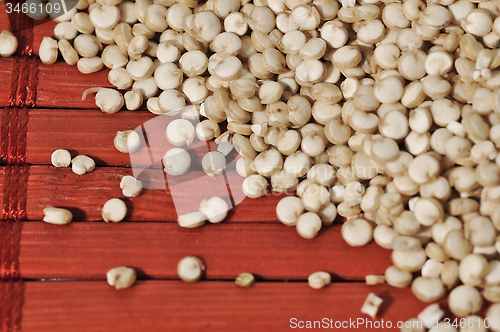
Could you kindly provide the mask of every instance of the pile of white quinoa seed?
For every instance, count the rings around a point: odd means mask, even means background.
[[[496,238],[500,227],[500,79],[500,3],[493,1],[446,0],[428,1],[330,0],[209,0],[201,4],[194,0],[80,0],[77,6],[59,18],[52,37],[44,37],[38,53],[43,64],[54,64],[60,57],[86,75],[109,67],[109,82],[118,89],[91,88],[83,94],[94,93],[96,105],[105,113],[139,109],[144,105],[154,114],[181,115],[166,127],[166,139],[176,147],[166,152],[163,160],[166,173],[174,177],[188,172],[192,160],[184,147],[196,140],[216,140],[220,150],[203,158],[202,167],[210,177],[221,173],[226,165],[225,157],[234,146],[241,156],[235,168],[244,178],[242,190],[250,199],[267,195],[269,180],[274,191],[290,194],[277,204],[276,217],[287,226],[295,226],[299,235],[312,240],[323,227],[331,226],[338,215],[345,218],[341,235],[350,246],[363,246],[374,240],[381,247],[392,250],[392,264],[383,275],[367,275],[367,284],[385,283],[401,288],[409,286],[420,301],[434,303],[449,294],[448,307],[453,314],[473,323],[460,331],[485,331],[488,321],[491,331],[500,331],[500,241]],[[178,217],[181,227],[199,227],[207,220],[217,224],[227,216],[228,205],[219,197],[203,201],[198,210]],[[72,156],[58,149],[51,158],[54,166],[67,167],[72,161],[75,174],[93,171],[95,164],[88,156]],[[179,276],[188,282],[198,281],[205,266],[197,257],[187,257],[179,263]],[[118,132],[113,144],[122,153],[132,153],[141,145],[133,130]],[[135,272],[122,267],[108,272],[108,281],[117,288],[129,287],[136,280]],[[103,207],[104,221],[121,221],[127,212],[122,201],[114,198]],[[6,57],[16,53],[17,39],[6,30],[0,34],[0,55]],[[444,314],[437,304],[432,304],[415,319],[428,328],[431,321],[439,321]],[[121,181],[122,193],[129,198],[140,194],[143,185],[130,175]],[[58,224],[70,223],[72,215],[49,207],[46,221]],[[323,288],[332,280],[327,272],[314,272],[309,278],[310,287]],[[361,311],[374,317],[382,300],[370,293]],[[245,272],[237,280],[238,285],[251,286],[255,278]],[[492,303],[484,318],[474,315],[482,309],[484,299]],[[442,322],[428,331],[459,330]],[[423,331],[424,327],[401,330]],[[124,274],[121,284],[115,281]]]

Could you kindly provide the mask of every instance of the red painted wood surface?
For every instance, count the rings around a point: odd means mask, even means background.
[[[229,165],[226,177],[207,178],[201,170],[199,157],[210,148],[199,141],[192,152],[194,172],[178,179],[166,179],[161,167],[150,173],[150,184],[164,184],[166,189],[147,189],[138,197],[125,199],[129,212],[124,222],[109,225],[101,221],[101,207],[109,198],[122,196],[119,183],[123,175],[133,175],[128,155],[117,152],[112,143],[117,131],[135,128],[156,117],[147,111],[121,112],[114,115],[102,114],[95,105],[92,94],[83,102],[80,95],[89,87],[112,87],[107,80],[108,70],[88,75],[80,74],[75,66],[69,67],[61,60],[51,66],[20,56],[30,49],[36,55],[43,36],[51,36],[55,22],[48,22],[30,31],[18,33],[20,45],[15,57],[0,60],[0,108],[27,103],[31,107],[27,129],[25,162],[30,164],[26,195],[26,219],[21,222],[19,248],[19,271],[26,282],[14,284],[0,280],[0,313],[5,329],[14,321],[21,323],[21,328],[12,330],[28,332],[131,331],[285,331],[290,329],[290,319],[294,317],[302,321],[328,319],[339,322],[368,317],[359,311],[368,293],[373,292],[385,299],[378,320],[396,322],[416,316],[427,304],[417,301],[408,289],[396,289],[386,285],[368,286],[361,282],[366,274],[382,274],[390,264],[390,252],[372,243],[362,248],[349,248],[341,238],[339,224],[323,229],[315,240],[304,240],[293,229],[276,221],[275,207],[282,195],[271,195],[256,200],[244,199],[241,189],[242,178],[235,173],[233,165]],[[209,224],[197,229],[181,229],[176,223],[177,214],[196,210],[201,200],[215,195],[224,197],[228,202],[241,201],[222,224]],[[86,154],[94,158],[98,166],[94,172],[79,177],[68,168],[60,169],[50,166],[50,154],[57,148],[67,148],[74,154]],[[187,255],[198,255],[207,265],[205,279],[195,284],[187,284],[177,280],[176,267],[178,260]],[[116,291],[104,282],[106,270],[122,265],[138,268],[140,280],[131,289]],[[75,216],[73,224],[58,227],[41,222],[45,206],[67,207]],[[165,118],[153,125],[149,142],[154,161],[158,162],[170,146],[164,136]],[[306,283],[307,275],[319,270],[329,271],[333,277],[333,284],[322,290],[313,290]],[[247,289],[236,288],[232,280],[244,270],[254,273],[258,280],[254,287]],[[0,201],[20,199],[17,195],[4,199],[4,194],[10,195],[9,187],[5,187],[6,167],[0,168]],[[0,1],[0,30],[10,28]],[[16,135],[15,130],[8,131],[2,125],[0,137]],[[389,329],[361,327],[360,331],[377,331]],[[8,123],[2,110],[0,121]]]
[[[352,325],[348,328],[338,330],[361,331],[392,331],[396,329],[370,327],[368,320],[382,325],[382,318],[386,327],[389,321],[395,328],[398,321],[414,317],[427,306],[413,297],[409,289],[393,289],[386,285],[370,286],[355,283],[343,284],[333,284],[321,290],[312,290],[305,282],[271,282],[259,283],[248,289],[239,288],[231,282],[201,282],[191,285],[180,281],[151,281],[141,282],[129,289],[117,291],[113,289],[104,282],[81,282],[30,282],[26,284],[23,324],[23,332],[84,331],[102,332],[113,331],[199,331],[212,330],[221,332],[226,331],[288,331],[297,321],[321,321],[325,318],[333,324],[359,320],[360,326]],[[372,321],[368,316],[359,312],[368,292],[373,292],[386,300],[381,309],[383,316]],[[400,314],[404,307],[404,314]]]
[[[114,148],[113,141],[117,131],[132,130],[139,126],[143,123],[156,117],[153,113],[142,111],[130,112],[124,111],[112,115],[89,109],[81,110],[64,109],[66,110],[36,109],[30,111],[30,118],[27,139],[27,162],[31,164],[51,164],[50,156],[56,148],[67,149],[74,154],[84,154],[90,156],[101,166],[130,166],[130,156],[120,152]],[[165,128],[161,133],[165,139]]]
[[[335,224],[322,230],[315,240],[302,239],[293,228],[280,224],[258,223],[236,223],[208,224],[196,229],[182,229],[175,223],[131,223],[107,224],[103,222],[89,223],[75,223],[59,227],[38,222],[25,222],[23,226],[20,258],[21,274],[28,278],[68,278],[101,279],[109,268],[116,266],[127,265],[139,268],[143,274],[153,278],[177,278],[176,266],[179,260],[186,255],[196,255],[206,261],[208,279],[233,279],[242,272],[247,271],[254,273],[264,280],[305,280],[312,272],[323,270],[330,272],[334,279],[361,280],[368,274],[383,274],[390,264],[390,251],[380,248],[374,242],[363,248],[351,248],[342,239],[340,233],[340,225]]]
[[[150,153],[155,161],[160,161],[167,150],[175,147],[167,141],[165,131],[168,124],[172,121],[179,118],[165,115],[158,116],[146,111],[122,111],[115,114],[108,114],[91,109],[76,110],[72,109],[34,109],[29,111],[29,120],[27,136],[27,162],[31,164],[51,164],[50,157],[55,149],[67,149],[75,155],[84,154],[93,158],[98,166],[130,166],[133,159],[135,166],[149,166]],[[139,151],[135,152],[132,159],[129,155],[118,151],[113,144],[117,131],[132,130],[137,129],[139,134],[148,145],[142,145]],[[183,147],[191,152],[192,162],[192,168],[201,169],[201,159],[208,150],[207,143],[197,139],[188,147]],[[238,155],[234,153],[229,159],[234,158]],[[216,149],[216,145],[212,142],[212,149]],[[198,124],[194,120],[193,125]]]
[[[68,66],[65,62],[58,61],[55,65],[50,65],[40,64],[39,69],[36,105],[39,107],[48,107],[61,109],[66,108],[90,108],[95,109],[97,108],[94,101],[93,95],[89,95],[86,100],[82,100],[82,94],[86,89],[94,87],[112,87],[107,78],[109,70],[106,69],[92,74],[83,74],[79,72],[76,66]]]
[[[43,208],[49,206],[64,207],[73,211],[76,221],[87,220],[101,220],[101,209],[105,202],[112,197],[123,198],[128,204],[130,210],[126,220],[131,221],[175,221],[177,217],[176,211],[182,214],[197,210],[201,201],[218,195],[226,199],[229,205],[229,191],[233,194],[232,198],[241,201],[235,210],[230,212],[229,222],[233,221],[244,222],[278,222],[275,215],[275,208],[280,198],[285,195],[273,193],[268,196],[257,199],[244,198],[241,188],[242,178],[234,171],[228,172],[225,180],[222,175],[215,177],[208,177],[201,171],[194,171],[184,176],[187,182],[180,182],[168,190],[152,189],[147,189],[139,196],[132,198],[123,197],[119,184],[123,175],[133,175],[130,168],[99,168],[82,176],[75,175],[70,168],[59,169],[52,166],[32,166],[29,171],[27,201],[27,219],[32,220],[41,220],[43,216]],[[158,183],[165,184],[164,173],[159,169],[153,175],[161,176],[147,183]],[[172,189],[176,197],[172,198]]]

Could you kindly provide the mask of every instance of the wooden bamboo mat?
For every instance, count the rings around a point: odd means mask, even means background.
[[[84,75],[60,61],[52,66],[43,65],[34,57],[43,36],[52,35],[53,21],[16,34],[21,44],[15,57],[0,60],[0,139],[0,201],[4,203],[0,231],[0,331],[44,332],[111,331],[286,331],[293,327],[293,321],[332,320],[331,324],[370,319],[359,311],[369,291],[385,299],[381,312],[373,322],[390,321],[393,326],[418,314],[427,305],[416,300],[409,289],[396,289],[387,285],[367,286],[362,282],[366,274],[382,274],[390,264],[390,251],[382,249],[373,243],[363,248],[350,248],[342,241],[339,224],[323,230],[315,240],[306,240],[276,220],[274,208],[282,195],[273,195],[255,200],[243,199],[240,187],[242,180],[231,168],[227,173],[229,186],[200,175],[198,170],[188,175],[197,179],[197,193],[181,191],[175,206],[178,211],[193,210],[207,190],[225,193],[227,199],[242,200],[223,223],[190,230],[178,228],[171,190],[146,190],[137,198],[125,199],[129,212],[124,222],[109,225],[100,220],[100,208],[110,197],[121,197],[119,183],[122,175],[132,175],[129,156],[114,150],[113,138],[117,130],[133,129],[155,116],[145,110],[107,115],[97,110],[91,98],[82,102],[81,93],[91,86],[109,86],[106,70],[90,75]],[[94,158],[98,166],[94,172],[79,177],[69,170],[50,167],[50,154],[57,148],[67,148],[75,154],[86,154]],[[176,263],[185,255],[197,255],[206,262],[206,277],[197,284],[187,284],[177,280]],[[117,291],[106,284],[105,273],[110,268],[123,265],[135,267],[139,272],[139,282],[130,289]],[[44,207],[49,205],[65,207],[73,212],[76,220],[69,225],[55,226],[41,222]],[[319,270],[329,271],[333,277],[333,284],[321,290],[313,290],[307,284],[308,275]],[[258,281],[253,288],[241,289],[234,284],[234,277],[246,271],[256,274]],[[376,326],[350,324],[345,330],[380,331]],[[10,28],[0,2],[0,30]],[[160,147],[155,153],[163,153],[167,147]],[[151,181],[166,181],[162,176]]]

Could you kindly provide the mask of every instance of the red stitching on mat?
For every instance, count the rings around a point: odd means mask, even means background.
[[[19,197],[20,187],[19,189],[21,176],[19,166],[10,166],[10,165],[6,167],[12,167],[11,175],[11,180],[9,183],[10,187],[8,189],[10,193],[9,198],[8,206],[9,208],[7,220],[16,220],[18,212],[17,211],[17,202]]]
[[[22,331],[21,327],[23,307],[24,301],[24,290],[25,286],[23,281],[19,280],[14,282],[13,292],[12,309],[11,315],[12,319],[11,328],[12,332],[20,332]]]
[[[27,182],[29,174],[29,165],[9,165],[5,167],[3,195],[3,205],[2,220],[20,220],[26,218],[26,206]],[[0,248],[5,242],[6,241],[1,241]]]
[[[29,172],[29,165],[23,165],[19,166],[20,170],[19,172],[20,174],[19,181],[18,189],[19,187],[18,193],[17,204],[16,208],[17,216],[16,215],[17,220],[26,220],[27,216],[27,192]]]
[[[27,106],[20,109],[14,108],[13,109],[5,108],[2,123],[0,156],[1,161],[6,162],[9,164],[24,164],[26,160],[27,132],[29,117]]]
[[[27,181],[29,169],[29,165],[9,165],[5,167],[4,181],[3,214],[3,219],[0,223],[0,332],[20,332],[22,320],[22,309],[24,301],[24,284],[20,277],[19,261],[20,243],[23,223],[19,220],[25,218],[26,212],[26,203]]]
[[[11,107],[15,105],[16,101],[16,96],[18,85],[19,74],[20,66],[20,61],[18,61],[19,57],[14,57],[14,63],[12,71],[12,75],[10,91],[9,106]]]
[[[9,105],[21,108],[5,108],[3,113],[0,149],[0,161],[9,163],[4,169],[2,219],[0,225],[0,332],[21,332],[22,310],[24,298],[24,283],[20,280],[19,257],[23,222],[19,221],[26,218],[27,183],[29,172],[29,167],[26,163],[26,143],[27,129],[29,118],[27,109],[25,105],[34,106],[36,101],[36,93],[38,69],[38,63],[36,59],[25,57],[33,54],[33,20],[26,17],[16,22],[17,28],[21,27],[25,29],[19,33],[20,52],[24,57],[16,57],[13,68]]]
[[[12,201],[17,198],[17,189],[16,183],[19,179],[19,176],[16,176],[15,171],[15,166],[11,165],[6,165],[5,170],[3,188],[3,220],[12,220],[13,218],[12,205]],[[6,240],[5,242],[0,243],[0,247],[5,244]]]
[[[26,55],[31,56],[33,53],[33,41],[34,35],[33,31],[34,25],[34,20],[25,15],[17,15],[15,20],[11,20],[12,25],[12,30],[17,32],[15,34],[18,40],[19,44],[18,50],[20,55]]]
[[[7,252],[8,256],[5,257],[8,259],[7,264],[9,268],[9,272],[5,276],[4,274],[4,279],[11,279],[16,280],[20,278],[19,262],[20,244],[21,235],[22,227],[22,222],[18,220],[13,221],[6,221],[11,224],[11,234],[10,241]]]
[[[21,281],[9,281],[0,281],[0,303],[1,325],[0,327],[2,332],[21,332],[22,308],[24,300],[24,283]]]
[[[0,277],[4,280],[15,280],[19,278],[19,262],[18,257],[15,256],[19,254],[19,242],[15,242],[20,240],[20,233],[22,226],[20,221],[7,220],[2,222],[1,230],[3,234],[2,235],[2,239],[6,242],[2,246],[2,260],[0,268]]]
[[[15,158],[15,164],[22,164],[26,163],[26,158],[27,136],[27,131],[29,118],[29,114],[26,106],[17,111],[18,116],[17,117],[18,122],[17,123],[17,146]]]
[[[21,57],[21,64],[19,70],[19,76],[17,81],[17,85],[15,97],[15,105],[19,107],[24,107],[27,97],[27,90],[29,85],[30,69],[31,61],[26,57]]]
[[[1,224],[0,229],[0,239],[2,240],[1,253],[0,251],[1,257],[0,255],[1,260],[0,269],[0,278],[5,279],[6,275],[10,275],[10,265],[8,259],[9,254],[7,251],[10,244],[11,230],[12,222],[4,220]]]
[[[16,158],[18,147],[18,140],[19,138],[17,132],[19,112],[19,108],[13,108],[12,111],[9,124],[8,123],[9,131],[9,142],[8,155],[7,162],[10,164],[16,164]]]
[[[8,220],[9,218],[10,210],[11,210],[10,206],[11,198],[10,200],[11,193],[12,173],[13,166],[7,165],[4,170],[4,175],[3,200],[2,219],[4,220]],[[1,246],[6,242],[3,238],[1,242],[0,241],[0,246]]]
[[[3,116],[2,121],[0,149],[0,160],[5,163],[7,163],[8,159],[8,152],[10,140],[9,137],[10,129],[9,125],[11,121],[12,114],[12,109],[10,108],[5,108],[3,111]]]
[[[7,152],[7,161],[10,163],[4,168],[2,221],[0,227],[0,279],[7,280],[20,278],[19,267],[19,255],[22,224],[19,220],[26,219],[27,180],[28,182],[29,169],[29,165],[22,165],[25,161],[26,141],[28,118],[28,111],[25,106],[21,109],[6,109],[4,121],[8,123],[2,132],[3,140],[8,141]],[[0,324],[6,324],[6,316],[0,317]],[[5,145],[2,141],[2,154],[5,155]],[[0,310],[3,309],[0,300]]]
[[[25,29],[23,32],[24,34],[25,45],[24,49],[21,50],[21,54],[31,56],[33,53],[33,44],[34,34],[33,30],[34,26],[34,20],[30,18],[25,15],[24,16],[26,20],[27,21],[23,22]]]
[[[30,58],[31,64],[30,62],[29,75],[29,80],[28,84],[26,88],[27,93],[26,98],[26,103],[25,101],[26,106],[30,107],[34,107],[36,103],[37,90],[38,80],[39,65],[40,61],[38,58]]]
[[[19,220],[26,218],[26,204],[27,182],[29,169],[29,165],[9,165],[5,167],[4,182],[3,213],[3,219],[0,223],[0,332],[21,332],[22,310],[24,299],[24,284],[20,275],[19,263],[20,243],[23,223]]]
[[[19,251],[22,225],[21,220],[26,218],[27,185],[29,173],[29,165],[7,165],[4,169],[3,207],[2,220],[0,228],[0,251],[1,255],[0,274],[0,279],[16,279],[20,278],[19,269]],[[15,110],[19,116],[11,120],[17,120],[17,126],[9,126],[14,130],[10,132],[11,140],[9,151],[13,145],[19,142],[18,149],[15,149],[15,155],[9,154],[9,160],[21,162],[25,159],[25,154],[26,132],[28,117],[27,108],[19,110]]]

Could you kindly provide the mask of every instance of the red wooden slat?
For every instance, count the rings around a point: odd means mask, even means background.
[[[158,116],[146,111],[122,111],[112,115],[97,110],[43,109],[29,110],[29,120],[27,138],[27,162],[31,164],[51,164],[50,157],[53,151],[57,149],[67,149],[75,155],[84,154],[93,157],[98,166],[131,166],[131,159],[129,155],[119,152],[114,146],[113,141],[117,132],[137,128],[144,141],[148,141],[149,149],[144,146],[134,154],[134,164],[150,165],[150,153],[156,161],[160,161],[167,150],[174,147],[166,138],[165,130],[169,122],[180,117]],[[201,159],[208,150],[206,143],[197,139],[188,147],[183,147],[191,151],[193,168],[201,169]],[[193,125],[197,125],[197,121],[193,121]],[[139,127],[142,125],[146,133]]]
[[[83,92],[87,89],[93,87],[112,87],[107,78],[109,70],[105,69],[93,74],[83,74],[79,72],[76,66],[68,66],[64,61],[59,61],[52,65],[48,65],[40,64],[39,70],[37,95],[36,104],[38,107],[61,108],[97,108],[95,105],[93,95],[89,95],[85,101],[81,100]]]
[[[29,278],[79,278],[102,279],[108,268],[124,265],[133,266],[140,269],[143,273],[155,278],[177,278],[176,267],[179,260],[186,255],[196,255],[207,261],[207,276],[211,278],[235,278],[240,272],[248,271],[268,279],[306,279],[310,273],[320,270],[324,270],[344,279],[361,280],[368,274],[382,274],[390,264],[390,251],[380,248],[374,242],[363,248],[350,248],[341,237],[339,224],[321,230],[317,238],[310,240],[302,239],[293,227],[287,227],[281,224],[246,223],[242,224],[223,223],[219,224],[207,224],[197,229],[182,229],[177,224],[167,223],[120,223],[116,224],[94,223],[74,223],[64,226],[58,226],[37,222],[25,222],[22,230],[20,260],[21,276]]]
[[[329,322],[359,321],[360,325],[352,325],[348,328],[338,330],[385,331],[389,330],[369,326],[368,320],[391,325],[396,326],[398,321],[404,321],[418,314],[427,305],[416,300],[408,289],[393,289],[386,285],[371,287],[361,284],[334,284],[321,290],[313,290],[305,283],[259,283],[249,289],[242,289],[229,282],[200,282],[196,284],[188,284],[178,281],[149,281],[140,283],[129,289],[116,291],[104,282],[30,282],[26,284],[25,301],[22,325],[24,332],[92,331],[94,332],[121,331],[199,331],[203,330],[226,331],[289,331],[295,321],[324,320]],[[373,292],[385,299],[380,316],[374,320],[359,311],[369,291]]]
[[[75,154],[83,154],[92,156],[98,165],[130,165],[130,158],[128,154],[121,153],[114,148],[113,141],[117,131],[133,129],[156,116],[152,113],[143,111],[131,112],[124,111],[112,115],[104,113],[98,110],[56,110],[45,109],[41,110],[30,110],[29,114],[30,118],[27,137],[27,162],[31,164],[50,164],[50,156],[55,149],[67,149]],[[163,129],[163,138],[167,142]]]
[[[311,272],[324,269],[341,278],[360,280],[367,274],[382,273],[390,263],[390,252],[371,244],[363,248],[349,248],[340,237],[340,224],[323,230],[313,241],[301,239],[293,229],[276,222],[274,208],[280,196],[269,196],[258,200],[246,199],[230,212],[228,220],[219,225],[209,225],[193,230],[180,229],[175,223],[76,223],[60,227],[39,222],[26,222],[22,231],[20,260],[21,275],[26,278],[85,278],[102,280],[109,267],[128,265],[138,268],[141,276],[147,275],[156,278],[176,278],[176,265],[181,256],[198,255],[207,262],[207,278],[233,279],[241,271],[250,271],[263,278],[278,279],[283,282],[259,283],[252,289],[241,289],[228,282],[203,281],[192,286],[178,281],[143,281],[131,289],[117,292],[103,282],[28,282],[24,296],[23,331],[165,331],[193,331],[211,328],[217,331],[274,331],[289,330],[292,316],[302,320],[319,320],[325,317],[336,321],[367,317],[358,312],[368,292],[373,291],[385,299],[381,318],[394,322],[414,316],[427,305],[414,299],[409,289],[401,290],[384,285],[374,287],[353,283],[338,283],[319,291],[310,289],[306,283],[285,283],[286,279],[306,279]],[[112,140],[117,130],[132,129],[155,116],[146,112],[122,112],[110,116],[97,111],[92,96],[81,102],[81,94],[85,89],[96,86],[111,87],[107,79],[107,69],[93,75],[83,75],[60,60],[54,66],[40,65],[36,93],[36,107],[58,108],[56,110],[31,110],[28,135],[27,162],[33,164],[49,164],[52,151],[57,148],[67,148],[75,153],[92,155],[100,166],[128,166],[130,162],[127,155],[121,154],[113,148]],[[83,176],[74,175],[70,170],[44,166],[30,168],[27,210],[29,220],[40,220],[43,216],[42,209],[49,205],[66,207],[74,212],[75,220],[100,220],[100,208],[108,198],[122,196],[118,185],[122,175],[131,175],[131,170],[124,168],[104,168]],[[127,221],[174,221],[176,217],[170,186],[168,190],[150,189],[137,198],[125,199],[130,210]],[[182,186],[182,179],[177,180],[175,206],[181,214],[196,209],[200,200],[215,195],[230,199],[226,184],[221,178],[211,179],[198,172],[186,177],[196,182]],[[0,59],[0,85],[7,88],[0,90],[0,107],[8,105],[17,76],[14,69],[16,58]],[[52,36],[54,21],[34,28],[31,44],[36,55],[43,36]],[[241,187],[242,178],[229,170],[228,175],[230,191],[237,201],[242,200]],[[8,22],[0,2],[0,31],[7,28]],[[165,146],[152,152],[156,155],[163,155]],[[162,171],[153,181],[164,182]],[[3,181],[0,181],[0,196],[3,192]],[[365,331],[382,330],[360,327]],[[0,167],[0,179],[4,174],[4,169]],[[76,107],[83,110],[63,110]]]
[[[234,171],[228,171],[225,179],[223,175],[209,177],[202,171],[194,171],[178,177],[169,177],[169,189],[145,189],[141,195],[133,198],[123,197],[119,186],[121,179],[124,175],[132,175],[132,170],[125,168],[98,168],[92,172],[80,176],[73,173],[70,168],[56,168],[52,166],[31,166],[29,174],[27,196],[27,220],[41,220],[43,216],[43,208],[50,206],[64,207],[69,209],[75,214],[75,220],[101,220],[101,209],[105,202],[113,197],[123,198],[130,209],[125,221],[175,221],[177,217],[176,211],[181,214],[196,211],[201,201],[216,196],[226,199],[230,204],[229,196],[231,192],[234,201],[237,208],[230,212],[230,221],[246,221],[267,222],[276,220],[275,213],[276,204],[285,195],[273,193],[265,197],[254,199],[245,198],[240,187],[244,179]],[[164,174],[160,167],[152,175],[151,179],[138,178],[151,185],[165,185]]]

